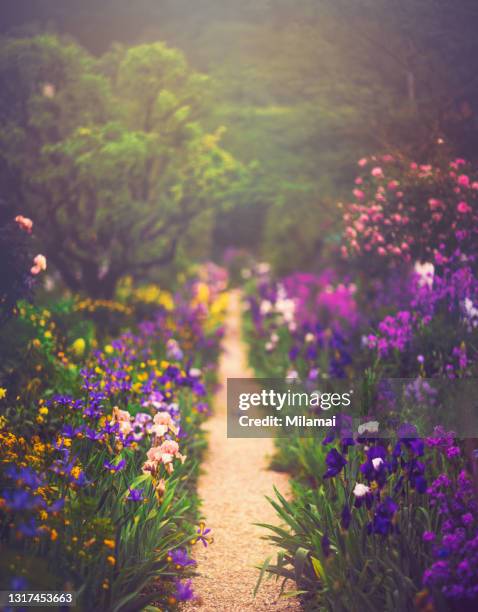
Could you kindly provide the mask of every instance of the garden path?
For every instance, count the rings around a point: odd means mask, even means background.
[[[273,453],[273,439],[228,439],[226,432],[226,378],[253,376],[247,365],[246,347],[241,337],[241,307],[240,294],[233,290],[230,299],[222,354],[219,367],[220,387],[214,399],[214,413],[208,421],[206,427],[208,434],[209,448],[199,486],[199,494],[204,503],[202,507],[207,526],[211,528],[214,536],[214,543],[205,549],[199,542],[194,549],[200,575],[193,582],[198,599],[184,606],[183,610],[198,610],[202,612],[293,611],[301,609],[295,600],[279,598],[280,583],[265,578],[255,598],[253,592],[258,576],[256,566],[269,556],[275,555],[275,549],[261,538],[265,530],[253,525],[254,522],[277,523],[275,512],[264,496],[273,494],[273,485],[286,494],[288,486],[287,475],[268,470],[268,457]],[[290,585],[291,590],[296,586]]]

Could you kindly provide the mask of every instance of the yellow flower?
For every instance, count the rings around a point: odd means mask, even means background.
[[[48,408],[44,406],[39,409],[39,414],[43,415],[47,415],[48,413]]]
[[[71,469],[71,474],[77,481],[80,476],[82,472],[81,467],[77,466],[76,466]]]
[[[105,539],[104,542],[104,544],[107,548],[114,549],[115,545],[115,541],[112,539]]]
[[[7,393],[7,389],[2,387],[0,387],[0,399],[4,399],[6,397]]]
[[[210,292],[209,287],[204,283],[200,282],[196,284],[196,295],[193,301],[198,303],[207,304],[209,300],[210,296]]]
[[[174,301],[170,293],[162,291],[158,301],[159,305],[163,306],[167,311],[172,311],[174,308]]]
[[[110,345],[106,345],[104,350],[106,354],[112,354],[114,351],[113,347]]]
[[[111,555],[107,557],[107,562],[114,566],[116,562],[116,560],[114,556]]]
[[[80,337],[81,338],[78,338],[72,343],[71,348],[73,352],[77,357],[81,357],[84,353],[86,348],[86,343],[84,339]]]
[[[58,534],[56,530],[54,529],[52,529],[50,535],[50,537],[51,541],[55,541],[58,537]]]

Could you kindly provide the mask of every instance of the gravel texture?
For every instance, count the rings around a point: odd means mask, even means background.
[[[183,606],[184,611],[200,610],[206,612],[289,611],[300,610],[298,602],[292,599],[279,598],[281,583],[265,578],[256,597],[252,595],[259,573],[255,567],[276,552],[272,546],[261,538],[266,531],[253,525],[254,522],[277,523],[277,517],[272,507],[264,497],[273,495],[273,485],[287,495],[288,480],[286,475],[268,470],[268,459],[273,451],[273,439],[226,439],[226,378],[252,376],[247,367],[246,349],[241,338],[240,295],[236,292],[231,293],[219,373],[221,386],[215,398],[213,415],[207,423],[209,448],[203,468],[204,472],[199,481],[199,494],[203,502],[202,508],[207,527],[212,528],[214,543],[205,549],[199,542],[194,552],[200,574],[193,582],[198,599]],[[294,590],[295,584],[289,584],[287,590]]]

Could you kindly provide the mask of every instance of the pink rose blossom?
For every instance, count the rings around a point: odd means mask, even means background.
[[[470,180],[468,176],[463,174],[458,177],[458,184],[465,187],[469,187],[470,183]]]
[[[467,202],[462,201],[457,205],[457,211],[462,214],[464,214],[468,213],[472,211],[471,207],[466,203]]]
[[[30,234],[31,234],[32,230],[33,224],[32,220],[22,215],[17,215],[14,220],[18,224],[20,228]]]

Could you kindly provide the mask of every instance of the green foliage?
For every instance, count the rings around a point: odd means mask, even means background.
[[[17,205],[33,217],[45,253],[72,290],[83,290],[94,296],[111,297],[119,279],[128,273],[141,277],[167,263],[171,263],[192,222],[226,203],[241,172],[237,163],[220,145],[221,130],[206,134],[197,120],[207,79],[189,69],[183,55],[161,43],[142,45],[128,49],[117,47],[98,61],[74,43],[63,43],[53,36],[39,36],[31,39],[5,39],[0,48],[1,106],[6,115],[0,138],[1,147],[0,172],[7,182],[15,185]]]

